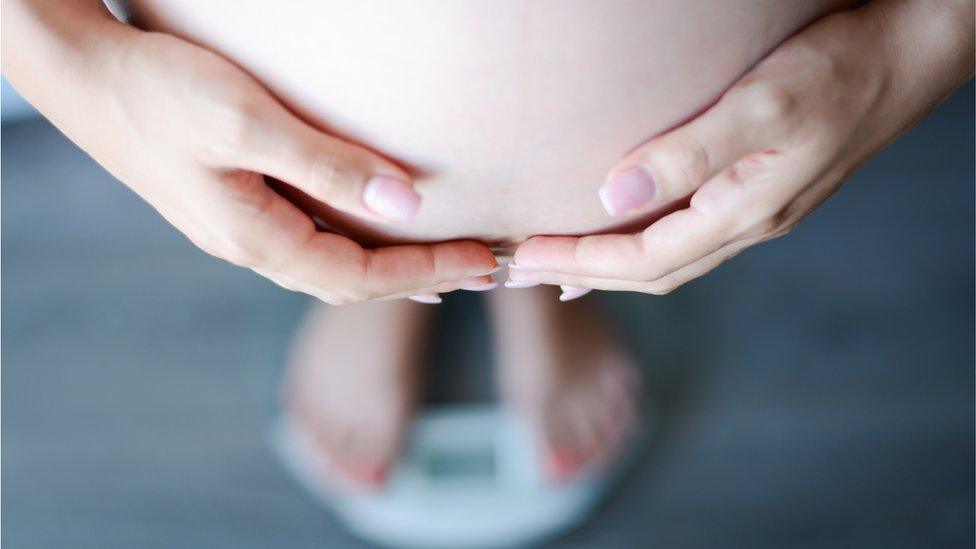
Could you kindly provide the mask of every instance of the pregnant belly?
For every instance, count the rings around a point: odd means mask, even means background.
[[[310,213],[366,244],[475,238],[503,251],[534,234],[586,234],[621,228],[602,210],[596,191],[608,169],[634,146],[704,109],[764,54],[803,25],[842,6],[843,2],[820,0],[677,1],[655,0],[410,1],[337,1],[314,3],[251,1],[139,0],[128,5],[135,23],[181,36],[225,55],[255,75],[292,110],[316,126],[381,153],[412,171],[424,200],[419,217],[409,224],[378,225],[358,221],[313,201],[288,193]]]

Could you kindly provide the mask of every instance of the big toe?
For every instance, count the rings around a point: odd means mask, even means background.
[[[396,410],[388,410],[384,413],[362,414],[355,426],[349,426],[353,432],[343,450],[342,471],[352,481],[364,488],[375,490],[381,489],[385,484],[390,470],[399,452],[406,425],[405,415]]]
[[[545,419],[541,424],[544,453],[544,461],[542,465],[544,476],[551,482],[558,484],[566,483],[577,477],[592,460],[596,444],[596,435],[595,426],[586,406],[570,405],[565,401],[550,408]]]
[[[584,388],[575,394],[565,393],[560,395],[557,402],[547,410],[546,421],[541,422],[546,448],[544,471],[549,479],[557,483],[565,483],[573,480],[585,471],[607,466],[618,457],[637,427],[638,419],[639,386],[634,368],[627,363],[606,365],[599,383]]]

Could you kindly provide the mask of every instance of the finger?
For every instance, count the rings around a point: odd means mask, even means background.
[[[644,282],[654,280],[716,250],[726,243],[725,216],[707,215],[693,207],[667,215],[637,235],[596,235],[580,237],[532,237],[517,248],[514,258],[517,266],[530,271],[548,271],[595,278],[616,279],[621,281]],[[567,285],[578,286],[570,282],[559,282]]]
[[[642,291],[645,283],[625,280],[583,276],[549,271],[532,271],[509,265],[509,279],[505,286],[513,289],[532,287],[542,284],[571,288],[582,288],[590,290],[617,291]]]
[[[734,241],[717,251],[705,257],[659,279],[654,283],[659,287],[667,291],[671,291],[685,284],[710,272],[754,245],[783,236],[788,233],[800,222],[805,214],[819,206],[831,193],[831,187],[824,185],[819,188],[815,187],[807,190],[793,200],[792,204],[784,209],[781,215],[782,219],[768,227],[766,231],[760,234]]]
[[[687,283],[704,275],[714,270],[746,249],[757,243],[761,239],[745,239],[728,245],[717,251],[670,274],[663,277],[654,283],[663,293],[668,293]]]
[[[331,303],[368,300],[405,292],[416,293],[418,289],[433,287],[445,282],[486,275],[497,270],[498,265],[491,251],[482,244],[471,241],[446,242],[427,245],[406,245],[366,250],[354,241],[336,234],[317,232],[311,219],[260,181],[260,177],[254,176],[223,187],[220,195],[210,201],[206,220],[222,245],[221,256],[241,265],[274,273],[280,278],[284,276],[296,288]]]
[[[272,176],[335,208],[366,219],[380,222],[409,221],[416,217],[422,199],[413,187],[411,178],[405,171],[371,151],[318,131],[293,115],[275,101],[269,101],[268,106],[247,123],[253,126],[245,132],[231,152],[231,158],[227,159],[234,167]]]
[[[439,294],[460,290],[483,291],[497,287],[490,275],[475,277],[441,283],[435,286],[407,291],[382,297],[381,299],[388,300],[407,298],[424,304],[438,304],[442,302]],[[288,290],[305,293],[321,298],[317,294],[317,289],[306,285],[286,275],[258,268],[253,268],[256,273],[270,280],[279,286]]]
[[[492,288],[496,286],[493,281],[490,275],[482,276],[444,282],[431,287],[421,288],[404,292],[391,294],[380,298],[385,300],[394,299],[408,298],[421,295],[430,294],[434,295],[452,292],[458,290],[485,291],[478,288]]]
[[[419,303],[432,304],[438,304],[442,301],[439,294],[452,292],[458,290],[484,291],[498,287],[491,275],[486,275],[443,282],[433,286],[413,289],[380,297],[376,299],[389,300],[408,298]],[[296,280],[287,275],[256,268],[252,270],[282,287],[291,291],[306,293],[326,302],[334,298],[314,287]]]
[[[566,273],[580,276],[648,282],[657,280],[714,252],[745,235],[766,232],[765,225],[772,223],[797,192],[798,182],[808,181],[815,176],[813,165],[799,165],[783,155],[761,154],[748,157],[711,179],[694,194],[688,208],[674,212],[658,220],[641,233],[634,235],[595,235],[580,237],[532,237],[516,249],[514,263],[523,269]]]
[[[760,86],[741,85],[731,89],[713,106],[689,122],[646,143],[629,154],[611,170],[598,193],[606,211],[613,216],[636,213],[668,205],[690,195],[708,180],[740,159],[764,148],[766,142],[777,128],[767,129],[768,111],[775,111],[782,99]]]

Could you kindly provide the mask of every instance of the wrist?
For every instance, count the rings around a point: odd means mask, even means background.
[[[871,23],[881,27],[884,60],[893,82],[901,84],[912,97],[907,103],[917,103],[924,111],[933,107],[973,75],[974,47],[972,20],[973,4],[972,0],[875,0],[860,10]]]
[[[115,19],[101,3],[69,2],[58,5],[16,0],[3,3],[3,71],[14,87],[43,113],[53,119],[59,118],[59,112],[77,101],[91,100],[101,82],[111,76],[120,54],[139,31]]]

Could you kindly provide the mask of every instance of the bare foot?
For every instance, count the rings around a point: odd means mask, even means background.
[[[339,307],[313,306],[293,342],[284,390],[284,404],[291,418],[311,434],[334,467],[353,488],[377,489],[383,484],[386,474],[400,447],[406,425],[411,418],[419,384],[419,354],[431,312],[429,307],[404,300],[372,302]]]
[[[636,425],[640,378],[636,367],[606,321],[601,319],[596,308],[585,300],[560,303],[549,286],[519,289],[502,289],[489,295],[499,358],[499,381],[502,395],[534,428],[548,453],[548,461],[542,464],[545,473],[555,482],[568,481],[584,470],[599,466],[613,458],[626,442]]]

